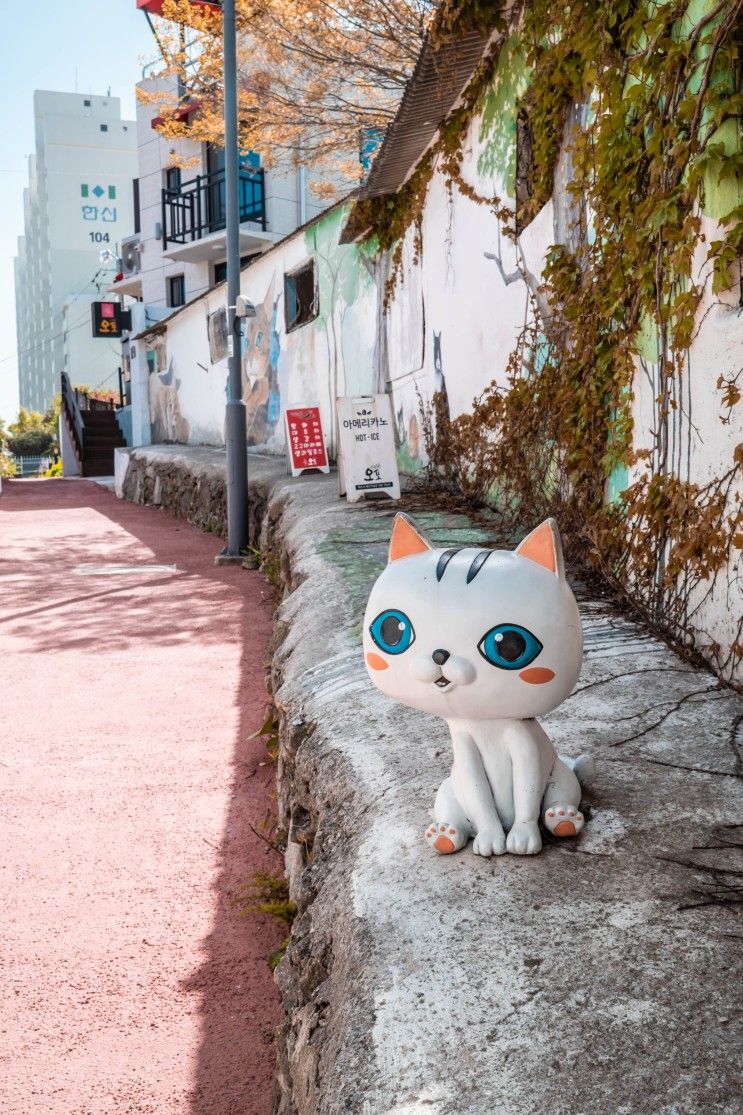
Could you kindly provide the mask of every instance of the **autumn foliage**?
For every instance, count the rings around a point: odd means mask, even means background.
[[[359,149],[366,139],[377,137],[395,114],[402,91],[418,56],[435,3],[426,0],[237,0],[238,52],[238,88],[241,147],[258,151],[265,166],[287,161],[312,167],[315,192],[329,197],[342,183],[354,185],[359,177]],[[199,111],[187,121],[176,118],[177,94],[164,104],[161,93],[143,95],[158,104],[165,121],[160,130],[169,137],[221,143],[223,131],[221,13],[193,7],[188,0],[167,0],[156,29],[167,72],[181,79],[181,99],[198,99]]]

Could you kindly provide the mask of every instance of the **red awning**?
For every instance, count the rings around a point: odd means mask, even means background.
[[[137,9],[145,11],[151,15],[161,16],[164,4],[164,0],[136,0],[136,5]],[[194,7],[211,10],[215,12],[221,11],[221,5],[216,3],[211,3],[206,0],[190,0]]]
[[[173,112],[153,118],[151,122],[151,128],[156,129],[171,120],[184,120],[198,111],[202,102],[195,99],[178,106]]]

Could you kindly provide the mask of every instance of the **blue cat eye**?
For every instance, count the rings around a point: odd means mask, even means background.
[[[529,630],[516,624],[505,623],[488,630],[478,645],[478,651],[492,665],[505,670],[519,670],[529,665],[542,651],[543,645]]]
[[[389,654],[400,654],[407,650],[416,638],[410,619],[402,612],[395,609],[388,609],[377,616],[370,626],[370,632],[373,640],[380,649]]]

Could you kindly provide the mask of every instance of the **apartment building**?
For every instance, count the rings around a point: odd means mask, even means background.
[[[138,175],[133,188],[135,203],[133,225],[120,244],[121,275],[109,288],[109,292],[133,297],[143,303],[147,320],[158,320],[226,278],[226,224],[224,151],[221,146],[163,137],[157,129],[160,119],[157,101],[137,102]],[[240,154],[239,186],[241,258],[244,264],[326,208],[309,193],[305,169],[283,166],[269,170],[263,168],[260,152],[246,151]],[[138,88],[149,94],[162,92],[163,101],[172,100],[175,78],[157,76],[140,81]],[[198,101],[183,102],[179,111],[184,120],[199,110]]]
[[[101,249],[110,248],[113,258],[122,235],[132,228],[134,213],[132,185],[137,163],[137,123],[121,119],[120,103],[117,97],[38,91],[34,92],[35,150],[29,159],[29,181],[24,193],[24,234],[19,238],[15,266],[16,315],[20,405],[43,412],[59,390],[61,371],[66,370],[72,382],[115,387],[121,349],[111,341],[92,339],[90,303],[105,290],[116,267],[100,262]]]

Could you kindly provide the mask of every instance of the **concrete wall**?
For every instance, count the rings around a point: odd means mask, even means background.
[[[312,225],[266,253],[243,271],[241,289],[254,303],[258,314],[243,325],[243,386],[246,402],[249,443],[276,452],[284,452],[283,414],[288,404],[319,403],[332,452],[335,446],[333,400],[339,394],[371,391],[374,381],[375,336],[377,295],[372,276],[373,266],[361,263],[363,252],[355,245],[341,246],[337,243],[347,210],[340,206],[321,217]],[[223,284],[170,318],[164,331],[153,330],[134,343],[145,346],[150,367],[149,394],[153,441],[219,445],[223,443],[227,374],[226,343],[217,321],[225,306],[225,288]],[[285,320],[284,275],[311,258],[315,263],[319,314],[308,323],[287,333]]]
[[[559,164],[554,195],[514,243],[504,236],[500,223],[488,207],[479,205],[447,187],[441,174],[434,175],[425,207],[419,264],[412,264],[412,242],[406,243],[401,276],[384,323],[387,380],[397,418],[401,466],[412,470],[420,463],[420,399],[427,401],[435,391],[445,387],[452,416],[463,413],[493,380],[505,387],[507,362],[521,328],[531,313],[529,286],[516,267],[539,282],[547,248],[562,240],[569,201]],[[743,322],[737,289],[713,296],[706,248],[716,235],[716,220],[742,201],[733,182],[718,183],[712,175],[706,185],[706,208],[702,215],[704,239],[699,245],[693,271],[706,284],[697,319],[699,327],[687,353],[686,369],[674,382],[676,408],[672,414],[670,470],[683,480],[702,486],[731,468],[734,448],[743,440],[743,411],[740,405],[724,423],[718,379],[736,376],[743,363]],[[513,39],[505,44],[495,79],[480,116],[471,124],[461,171],[465,179],[483,196],[499,196],[513,206],[516,156],[515,97],[525,88],[527,76]],[[700,648],[731,647],[743,612],[743,559],[738,558],[722,573],[712,594],[706,581],[692,599],[689,620]],[[658,428],[658,351],[654,328],[644,328],[633,388],[634,449],[652,449],[653,431]],[[634,477],[620,467],[606,485],[610,498],[617,495]],[[743,681],[743,661],[732,672]],[[487,254],[500,258],[502,270]]]
[[[570,200],[561,163],[553,196],[513,243],[490,208],[449,189],[442,174],[434,173],[423,216],[420,251],[415,251],[412,231],[404,241],[401,275],[385,313],[381,309],[390,261],[354,246],[338,246],[345,210],[337,207],[245,269],[242,288],[258,306],[258,317],[248,324],[243,361],[250,442],[278,452],[283,449],[282,409],[289,403],[320,401],[333,452],[332,401],[340,394],[386,390],[392,395],[402,468],[413,472],[422,463],[421,409],[436,391],[445,388],[452,417],[465,412],[493,380],[505,387],[507,362],[520,331],[532,312],[531,291],[538,286],[548,247],[562,239]],[[683,479],[702,485],[729,467],[735,445],[742,440],[740,407],[724,425],[717,379],[737,373],[743,350],[743,321],[734,291],[714,298],[708,281],[699,317],[700,326],[688,352],[687,373],[678,379],[673,431],[673,470]],[[227,362],[209,351],[206,319],[224,304],[224,291],[220,288],[172,319],[165,334],[149,340],[156,366],[149,378],[153,441],[222,443]],[[461,174],[480,194],[513,203],[516,160],[516,101],[528,78],[515,39],[504,45],[495,79],[465,142]],[[692,601],[698,643],[730,647],[743,607],[741,569],[734,564],[710,596]],[[656,421],[657,346],[651,329],[644,329],[634,386],[635,449],[650,449]],[[283,274],[311,256],[317,263],[320,313],[315,321],[288,335],[284,329]],[[714,238],[715,221],[735,203],[710,181],[704,218],[707,242]],[[606,485],[611,499],[633,478],[619,468]],[[705,244],[701,244],[697,271],[704,276]]]

